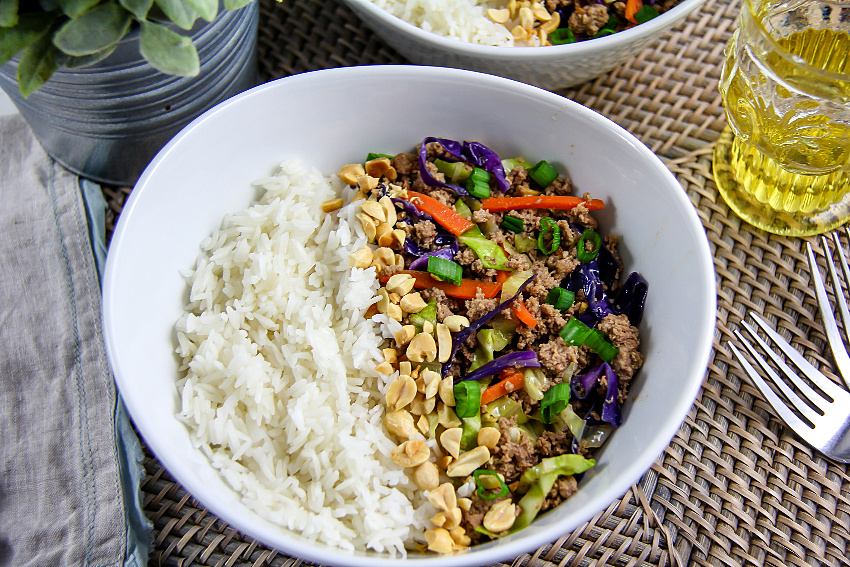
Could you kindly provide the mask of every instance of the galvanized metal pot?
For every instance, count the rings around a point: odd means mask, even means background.
[[[213,22],[201,22],[190,33],[200,58],[200,73],[195,77],[177,77],[159,73],[139,55],[137,34],[131,33],[119,45],[113,54],[95,65],[77,69],[60,69],[37,91],[25,99],[20,93],[16,79],[17,57],[0,67],[0,85],[17,107],[48,154],[69,169],[89,179],[110,184],[132,186],[156,153],[185,125],[210,107],[257,84],[257,24],[259,16],[259,2],[255,1],[240,10],[222,11]]]

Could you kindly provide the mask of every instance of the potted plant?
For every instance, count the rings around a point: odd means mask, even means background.
[[[177,131],[206,109],[231,96],[256,84],[256,43],[259,6],[256,0],[0,0],[0,86],[6,91],[49,154],[66,167],[94,180],[115,184],[133,184],[152,157]]]

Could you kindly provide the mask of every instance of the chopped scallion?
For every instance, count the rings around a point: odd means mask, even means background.
[[[545,188],[557,179],[559,173],[549,164],[545,160],[541,160],[530,169],[529,175],[540,187]]]
[[[570,394],[570,386],[569,382],[562,382],[553,386],[546,391],[543,398],[540,403],[541,405],[541,420],[546,424],[550,424],[553,420],[555,416],[565,409],[569,402]]]
[[[654,18],[659,16],[659,13],[653,6],[646,4],[635,13],[634,18],[637,23],[640,24],[644,23]]]
[[[568,345],[575,346],[582,346],[589,335],[591,330],[586,324],[575,318],[571,318],[559,333],[561,337]]]
[[[602,243],[600,235],[595,231],[587,229],[583,232],[577,244],[577,258],[580,262],[585,263],[589,262],[596,258]],[[588,242],[592,245],[589,251],[588,249]]]
[[[445,281],[457,286],[461,285],[462,273],[462,267],[458,264],[450,260],[436,256],[431,256],[428,258],[427,271],[440,280]]]
[[[577,41],[574,33],[570,28],[558,28],[549,34],[549,41],[554,45],[559,45],[573,43]]]
[[[487,500],[491,500],[509,495],[510,491],[504,480],[499,475],[496,471],[487,469],[478,469],[473,472],[474,481],[477,487],[477,493],[480,498]],[[490,492],[485,488],[480,480],[481,476],[492,476],[499,482],[499,493],[494,493]]]
[[[546,303],[552,305],[557,309],[561,311],[566,311],[573,305],[575,298],[574,292],[558,287],[554,287],[549,292],[545,300]]]
[[[475,167],[466,182],[466,188],[470,195],[480,199],[484,199],[490,197],[490,189],[489,184],[490,174],[485,170]]]
[[[515,233],[522,233],[524,225],[523,220],[513,216],[506,215],[503,219],[501,226]]]
[[[454,385],[453,392],[455,400],[455,411],[458,417],[465,418],[473,417],[479,413],[481,396],[481,388],[478,382],[474,381],[462,381]]]
[[[541,230],[538,236],[538,247],[541,252],[546,255],[551,255],[559,248],[561,239],[560,229],[556,222],[551,217],[543,217],[539,222]],[[546,236],[550,234],[552,236]]]
[[[527,170],[531,168],[532,164],[528,163],[523,157],[517,157],[519,158],[503,159],[502,163],[505,173],[510,173],[514,169],[521,166]]]
[[[435,159],[434,164],[439,172],[443,173],[447,182],[456,184],[459,183],[464,182],[470,177],[470,172],[462,162],[450,162],[439,159]]]
[[[602,331],[593,328],[583,344],[594,352],[605,362],[610,362],[618,353],[618,348],[608,341],[608,340]]]
[[[368,162],[375,159],[384,158],[392,159],[394,156],[387,154],[369,152],[371,153],[368,153],[365,161]]]

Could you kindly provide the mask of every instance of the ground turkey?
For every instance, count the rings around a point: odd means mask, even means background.
[[[631,325],[626,315],[611,315],[607,316],[599,322],[597,327],[603,332],[607,334],[613,343],[619,350],[617,355],[610,363],[611,367],[622,380],[629,380],[642,365],[645,357],[638,351],[639,345],[638,329]]]
[[[511,429],[516,427],[516,417],[499,419],[498,425],[501,432],[501,440],[492,452],[491,467],[498,473],[502,474],[507,484],[518,481],[524,471],[538,463],[539,457],[536,453],[534,445],[524,431],[520,431],[517,437]],[[515,437],[516,441],[510,441],[511,437]]]
[[[609,17],[607,5],[594,3],[586,6],[580,4],[576,4],[573,11],[568,20],[568,26],[574,33],[592,36],[596,34],[608,21]]]
[[[577,480],[572,476],[561,476],[555,483],[544,501],[541,511],[548,510],[555,507],[572,496],[577,491]]]

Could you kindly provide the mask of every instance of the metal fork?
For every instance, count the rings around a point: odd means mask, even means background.
[[[827,457],[843,463],[850,463],[850,394],[821,373],[754,312],[749,315],[785,358],[776,353],[746,321],[740,322],[750,337],[770,359],[788,381],[783,379],[739,330],[734,334],[760,369],[761,374],[733,343],[726,343],[744,370],[782,419],[804,440]],[[811,246],[807,242],[807,255],[817,298],[829,342],[842,378],[848,383],[850,360],[827,295]],[[826,237],[821,237],[834,292],[845,329],[849,329],[850,315]],[[840,252],[839,256],[846,283],[850,281],[850,271],[844,254]],[[820,392],[810,386],[785,361],[792,363]],[[770,379],[785,399],[779,396],[763,377],[762,373]],[[835,245],[842,250],[837,234],[833,233]],[[795,387],[796,391],[789,386],[789,382]]]

